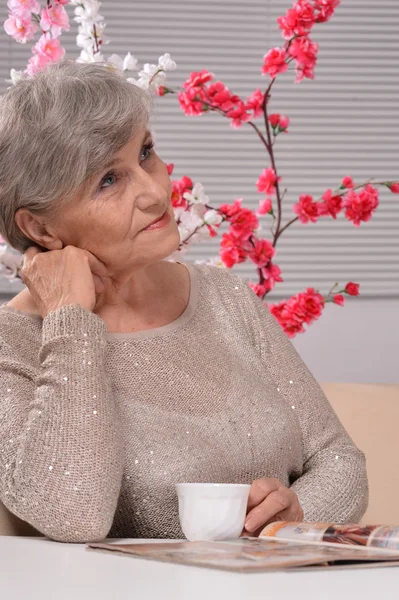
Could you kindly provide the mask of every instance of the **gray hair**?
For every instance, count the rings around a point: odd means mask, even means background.
[[[63,203],[71,199],[82,184],[105,165],[143,127],[148,126],[153,106],[150,93],[126,81],[123,75],[103,63],[81,64],[66,59],[49,66],[31,78],[22,79],[0,97],[0,234],[17,250],[24,252],[32,243],[19,229],[15,222],[15,213],[20,208],[26,208],[35,214],[49,215],[59,210]]]

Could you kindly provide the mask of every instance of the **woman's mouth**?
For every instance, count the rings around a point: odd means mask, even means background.
[[[166,210],[161,217],[160,217],[155,220],[142,230],[143,231],[148,231],[157,230],[162,228],[169,224],[171,218],[169,212]]]

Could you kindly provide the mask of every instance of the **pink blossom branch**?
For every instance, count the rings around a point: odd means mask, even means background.
[[[262,133],[256,125],[251,121],[249,121],[248,124],[249,125],[254,129],[264,145],[269,154],[270,154],[270,147],[268,143],[264,137]]]

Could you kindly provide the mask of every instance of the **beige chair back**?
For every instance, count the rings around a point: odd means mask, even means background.
[[[338,384],[322,384],[325,393],[341,421],[356,444],[366,455],[370,494],[369,505],[368,509],[362,520],[365,524],[394,524],[399,525],[399,385],[380,385]]]
[[[369,524],[399,524],[399,385],[378,385],[338,384],[333,383],[321,385],[341,421],[355,442],[366,455],[370,489],[370,500],[367,512],[362,521]],[[13,515],[0,503],[0,535],[40,535],[36,530]]]

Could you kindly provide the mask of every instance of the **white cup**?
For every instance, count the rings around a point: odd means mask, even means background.
[[[240,484],[194,483],[180,483],[175,485],[178,495],[180,524],[184,534],[188,540],[193,541],[217,540],[238,538],[243,531],[250,485]]]

